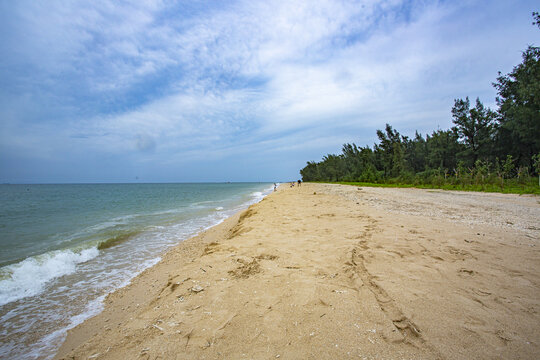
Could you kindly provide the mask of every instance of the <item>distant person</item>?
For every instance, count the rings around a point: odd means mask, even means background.
[[[302,181],[300,180],[297,181],[299,187],[300,186],[301,186]]]
[[[274,193],[277,189],[277,186],[275,182],[274,185]]]

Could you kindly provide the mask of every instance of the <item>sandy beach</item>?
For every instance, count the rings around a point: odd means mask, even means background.
[[[163,260],[134,279],[131,284],[106,297],[104,311],[70,331],[56,359],[435,359],[536,359],[540,357],[540,199],[534,196],[440,191],[436,190],[373,188],[309,183],[292,189],[286,184],[257,204],[199,235],[183,242],[163,256]]]

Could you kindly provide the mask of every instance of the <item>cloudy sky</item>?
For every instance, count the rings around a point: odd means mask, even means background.
[[[455,98],[478,97],[486,104],[495,108],[495,91],[491,85],[499,71],[507,73],[521,61],[521,53],[529,44],[540,44],[538,28],[531,25],[535,1],[484,0],[430,1],[375,0],[353,1],[236,1],[206,0],[125,2],[121,1],[23,1],[0,1],[0,182],[118,182],[275,181],[299,179],[298,172],[308,160],[320,160],[326,153],[338,153],[345,142],[371,146],[376,140],[375,130],[389,123],[406,136],[417,130],[424,134],[451,126],[450,111]]]

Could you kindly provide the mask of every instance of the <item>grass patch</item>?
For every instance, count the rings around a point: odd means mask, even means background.
[[[318,181],[314,183],[328,183],[348,185],[370,187],[409,188],[432,189],[452,190],[463,191],[488,192],[498,193],[525,194],[531,194],[540,195],[540,188],[537,184],[529,183],[522,184],[516,183],[512,183],[506,184],[502,187],[496,184],[443,184],[439,185],[431,184],[418,184],[396,183],[380,183],[358,182],[347,182],[343,181],[333,182],[320,182]]]

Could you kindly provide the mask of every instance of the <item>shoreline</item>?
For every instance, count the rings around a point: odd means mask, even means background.
[[[537,200],[507,196],[502,199],[483,194],[483,198],[416,190],[359,189],[349,186],[307,183],[293,189],[283,185],[260,202],[170,249],[158,263],[106,298],[104,311],[71,330],[54,359],[177,358],[376,358],[439,358],[458,359],[474,354],[474,358],[535,358],[540,351],[540,302],[537,295],[540,288],[539,230],[534,226],[540,209]]]
[[[40,243],[35,254],[29,254],[24,259],[2,269],[3,277],[0,286],[2,323],[0,330],[4,335],[0,345],[0,353],[7,357],[51,359],[64,340],[67,330],[102,311],[106,294],[125,286],[143,270],[156,264],[169,249],[215,225],[263,198],[269,191],[270,184],[247,183],[243,184],[149,184],[131,189],[122,185],[101,185],[99,191],[95,185],[65,186],[54,186],[39,190],[32,186],[21,202],[8,203],[3,212],[6,236],[5,257],[14,256],[25,251],[35,243]],[[34,220],[27,226],[21,226],[30,217],[15,209],[28,207],[34,204],[29,213]],[[115,241],[114,246],[102,246],[107,239]],[[10,255],[10,248],[21,248]]]
[[[241,210],[234,214],[214,225],[170,248],[161,256],[161,260],[154,265],[144,270],[136,276],[126,285],[106,295],[102,302],[103,310],[96,315],[85,320],[73,328],[68,330],[65,340],[59,348],[53,359],[63,358],[65,354],[88,341],[93,336],[99,333],[104,328],[108,328],[107,324],[126,317],[125,310],[141,308],[149,304],[157,292],[156,284],[161,282],[159,276],[165,271],[170,271],[171,265],[184,264],[195,260],[196,256],[201,249],[214,238],[230,230],[238,220],[240,216],[245,210]],[[120,312],[118,312],[120,304]]]

